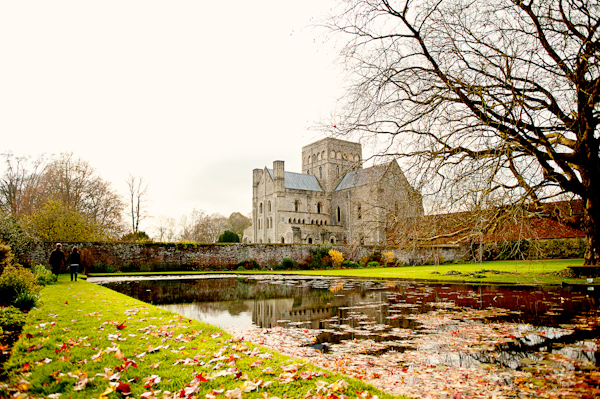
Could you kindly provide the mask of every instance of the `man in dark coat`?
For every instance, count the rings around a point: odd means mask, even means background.
[[[51,253],[49,261],[53,274],[58,275],[60,272],[62,266],[65,261],[65,256],[61,249],[62,245],[58,243],[57,242],[55,250]]]

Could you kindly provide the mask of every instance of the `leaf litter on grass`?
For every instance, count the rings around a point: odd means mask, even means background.
[[[0,387],[0,397],[25,398],[95,397],[105,399],[118,397],[161,398],[243,398],[254,397],[277,399],[277,392],[290,392],[291,397],[301,396],[308,399],[356,397],[377,398],[372,389],[362,383],[354,383],[355,393],[348,389],[348,383],[305,362],[291,362],[262,348],[227,335],[217,328],[199,323],[122,296],[111,298],[109,290],[101,288],[101,294],[92,288],[92,298],[86,298],[81,291],[61,292],[59,301],[52,295],[45,296],[46,304],[33,312],[31,321],[24,330],[25,338],[17,343],[14,354],[9,363],[11,382]],[[86,302],[94,302],[93,308],[102,307],[101,311],[84,312],[81,308],[87,308]]]

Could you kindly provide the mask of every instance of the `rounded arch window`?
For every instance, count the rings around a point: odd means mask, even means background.
[[[323,177],[322,168],[320,165],[319,170],[319,178],[322,178]]]
[[[300,203],[297,199],[294,203],[294,208],[296,212],[298,212],[300,207]]]
[[[259,213],[262,214],[263,212],[263,205],[262,201],[259,205]]]
[[[308,239],[308,244],[312,244],[313,242],[312,238],[310,236]]]
[[[285,244],[285,240],[284,237],[281,237],[281,244]]]
[[[302,220],[302,224],[305,224],[305,220],[303,218]]]
[[[335,244],[335,238],[333,237],[330,238],[330,243]]]
[[[269,213],[270,211],[271,213],[271,201],[268,201],[267,209]]]
[[[322,203],[320,202],[318,203],[317,204],[317,213],[321,213],[322,211]]]
[[[288,221],[288,223],[292,223],[292,219],[290,218]]]
[[[338,205],[337,210],[337,221],[338,223],[341,222],[341,209]]]
[[[313,155],[312,158],[313,163],[316,162],[317,158],[316,155]]]

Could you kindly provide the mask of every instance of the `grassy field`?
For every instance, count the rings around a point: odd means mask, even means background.
[[[315,275],[368,278],[387,278],[413,280],[424,280],[458,282],[500,283],[511,284],[559,284],[563,282],[581,284],[586,282],[585,278],[575,279],[562,277],[556,273],[565,270],[569,266],[576,266],[584,264],[582,259],[571,259],[568,260],[514,261],[497,261],[476,263],[412,266],[381,268],[320,270],[260,271],[231,271],[222,273],[245,274],[286,274]],[[206,274],[215,272],[166,272],[160,273],[140,272],[138,273],[90,274],[94,276],[134,275],[151,275]]]
[[[0,385],[0,397],[93,398],[107,399],[128,396],[139,398],[298,398],[320,394],[324,395],[345,393],[349,397],[371,398],[374,393],[383,399],[391,397],[362,382],[321,370],[300,359],[291,359],[228,335],[220,329],[152,306],[100,286],[83,281],[70,282],[68,276],[62,274],[58,282],[44,288],[41,294],[42,304],[31,311],[21,337],[14,347],[6,368],[9,378],[8,384]]]

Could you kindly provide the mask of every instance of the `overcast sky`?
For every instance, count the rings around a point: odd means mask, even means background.
[[[286,160],[286,170],[301,172],[301,147],[325,136],[313,127],[330,116],[342,94],[343,76],[335,45],[325,37],[327,32],[314,26],[330,13],[333,0],[305,0],[298,2],[275,0],[233,0],[224,2],[195,0],[13,1],[1,0],[0,5],[0,153],[10,151],[16,155],[70,152],[87,161],[122,194],[127,192],[126,180],[130,174],[143,177],[149,184],[150,214],[178,217],[195,209],[227,215],[237,211],[247,215],[251,210],[252,169],[271,165],[274,160]]]

